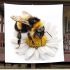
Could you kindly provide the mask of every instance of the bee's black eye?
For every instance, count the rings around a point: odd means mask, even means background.
[[[41,29],[36,30],[39,32],[41,32]]]
[[[37,28],[37,32],[41,32],[45,30],[45,29],[46,28],[42,27],[38,29]]]
[[[35,23],[36,23],[36,20],[34,19],[30,22]]]

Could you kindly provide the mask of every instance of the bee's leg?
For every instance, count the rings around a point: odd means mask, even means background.
[[[31,33],[28,33],[28,38],[33,41],[32,42],[34,45],[34,42],[30,34]]]
[[[20,46],[21,40],[18,40],[18,44],[16,48],[19,48]]]
[[[17,42],[18,44],[17,48],[19,48],[21,43],[21,32],[19,32],[17,36],[18,40]]]

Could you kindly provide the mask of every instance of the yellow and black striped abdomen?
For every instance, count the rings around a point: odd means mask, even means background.
[[[28,31],[29,26],[23,23],[17,22],[16,21],[15,28],[16,31],[21,31],[21,33],[24,33]]]

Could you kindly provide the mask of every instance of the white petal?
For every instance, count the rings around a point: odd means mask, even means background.
[[[58,43],[58,38],[51,38],[51,39],[46,42],[50,43]]]
[[[47,51],[43,50],[42,48],[38,48],[39,56],[39,58],[45,60],[49,58],[49,55],[45,54]],[[43,46],[43,48],[44,48],[44,47]],[[42,50],[41,51],[41,49],[42,49]]]
[[[51,57],[49,55],[45,54],[41,54],[40,57],[40,59],[45,60],[47,60]]]
[[[45,48],[45,49],[47,52],[46,53],[51,56],[54,56],[55,55],[55,51],[54,50],[53,51],[51,47],[50,49],[47,45]]]
[[[34,54],[35,50],[35,48],[30,48],[26,51],[25,56],[26,61],[27,60],[31,58]]]
[[[28,45],[23,44],[22,43],[18,49],[16,49],[16,53],[18,53],[20,55],[24,55],[28,49],[29,48]]]
[[[57,49],[58,49],[58,44],[56,43],[52,43],[54,42],[50,43],[49,42],[45,45],[51,48],[52,50],[52,48]]]
[[[54,38],[58,38],[58,32],[54,31],[52,32],[51,33],[52,37]]]
[[[36,48],[34,55],[32,59],[37,60],[39,59],[39,52]]]
[[[49,56],[54,56],[55,54],[55,52],[53,50],[46,46],[42,47],[41,47],[37,50],[39,50],[40,54],[47,54]]]

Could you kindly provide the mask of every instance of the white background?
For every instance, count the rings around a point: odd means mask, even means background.
[[[5,8],[5,62],[16,63],[43,63],[56,62],[60,62],[64,61],[63,44],[63,30],[62,31],[63,27],[62,29],[63,19],[63,5],[20,5],[8,4],[4,4]],[[20,56],[15,53],[15,50],[13,44],[11,44],[11,41],[13,37],[13,33],[14,25],[15,22],[10,18],[12,15],[16,15],[17,16],[22,15],[22,11],[26,11],[30,13],[31,15],[36,16],[45,22],[44,26],[45,24],[45,27],[47,23],[49,23],[54,26],[56,26],[56,27],[58,31],[58,39],[59,37],[62,41],[60,42],[58,48],[59,46],[59,48],[55,56],[55,57],[52,58],[48,60],[42,61],[43,60],[33,61],[26,61],[23,56]]]

